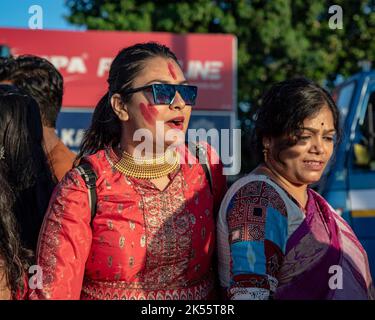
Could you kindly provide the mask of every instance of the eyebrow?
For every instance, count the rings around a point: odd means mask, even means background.
[[[166,84],[172,84],[169,80],[155,79],[150,81],[143,85],[146,86],[152,83],[156,82]],[[178,83],[179,84],[181,85],[188,84],[188,81],[186,80],[184,80]]]
[[[302,130],[307,130],[312,132],[315,133],[319,132],[319,130],[314,128],[308,127],[302,127]],[[324,130],[323,133],[336,133],[336,129],[327,129],[329,130]]]

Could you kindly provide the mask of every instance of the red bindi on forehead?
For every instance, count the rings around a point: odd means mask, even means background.
[[[140,103],[139,106],[141,113],[147,123],[151,124],[151,125],[155,124],[155,120],[158,114],[159,113],[157,109],[154,105],[150,104],[147,105],[143,103]]]
[[[168,62],[168,69],[170,74],[175,81],[177,78],[175,70],[173,64],[170,62]]]

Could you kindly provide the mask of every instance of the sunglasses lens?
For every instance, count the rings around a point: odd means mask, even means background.
[[[153,88],[155,104],[167,104],[169,105],[173,100],[176,91],[175,86],[171,85],[163,84],[155,84],[151,86],[153,87]]]
[[[186,104],[189,105],[195,105],[195,101],[197,96],[197,86],[182,85],[162,84],[153,84],[152,86],[153,88],[155,104],[171,104],[175,96],[177,90]]]
[[[197,96],[197,87],[195,86],[183,85],[180,85],[176,86],[178,91],[180,94],[182,98],[187,105],[195,105],[195,101]]]

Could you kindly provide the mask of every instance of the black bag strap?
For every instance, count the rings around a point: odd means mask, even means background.
[[[207,152],[203,146],[199,144],[191,143],[185,143],[187,144],[190,151],[195,155],[198,160],[199,161],[203,161],[203,163],[200,163],[205,173],[205,175],[209,183],[210,190],[213,195],[213,182],[211,170],[207,155]]]
[[[90,224],[91,226],[96,213],[96,206],[97,200],[96,187],[96,183],[97,177],[95,171],[94,171],[89,163],[85,163],[78,165],[76,168],[84,180],[88,189],[88,194],[89,202],[91,213],[91,219]]]

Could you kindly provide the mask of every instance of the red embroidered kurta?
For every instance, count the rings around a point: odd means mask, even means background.
[[[112,149],[100,151],[86,158],[97,174],[97,208],[92,227],[90,227],[90,210],[86,185],[76,169],[71,170],[55,189],[42,227],[38,248],[38,263],[43,269],[43,289],[33,291],[30,295],[30,299],[205,299],[211,295],[214,285],[211,263],[215,240],[214,223],[214,212],[219,208],[222,197],[226,190],[226,180],[222,173],[222,164],[211,164],[214,190],[212,195],[201,164],[181,164],[179,168],[169,176],[171,180],[164,192],[157,189],[150,181],[127,177],[112,167],[119,160]],[[208,156],[215,160],[218,156],[207,146]]]

